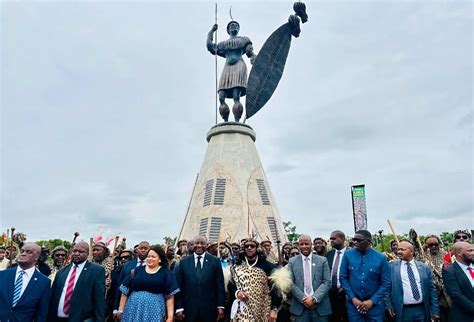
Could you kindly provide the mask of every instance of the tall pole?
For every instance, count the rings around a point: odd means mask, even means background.
[[[215,92],[215,124],[217,124],[217,119],[218,101],[218,97],[217,99],[218,94],[217,87],[218,89],[217,72],[217,46],[218,42],[217,35],[217,29],[215,32],[215,41],[216,45],[215,50]],[[217,24],[217,1],[215,4],[215,24]]]

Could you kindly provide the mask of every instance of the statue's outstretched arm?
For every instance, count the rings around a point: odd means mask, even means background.
[[[213,36],[214,32],[218,29],[218,25],[216,24],[214,24],[212,28],[209,32],[207,36],[207,41],[206,43],[208,51],[212,54],[215,55],[217,50],[217,43],[216,45],[213,41]]]

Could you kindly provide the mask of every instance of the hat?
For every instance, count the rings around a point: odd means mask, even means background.
[[[103,242],[101,241],[96,243],[92,246],[94,247],[98,246],[99,247],[107,248],[106,244]]]
[[[229,30],[230,24],[234,23],[238,25],[238,26],[240,30],[240,24],[236,21],[233,20],[229,22],[226,29],[227,29],[227,32],[230,36],[230,32]]]
[[[53,257],[56,252],[61,250],[62,251],[66,252],[66,253],[68,252],[66,248],[62,245],[58,245],[60,246],[56,246],[51,252],[51,253]]]
[[[372,241],[372,237],[370,232],[366,230],[359,230],[354,234],[358,234],[364,236],[367,240]]]
[[[463,230],[456,230],[453,234],[454,237],[459,234],[466,234],[469,238],[470,239],[472,237],[471,232],[467,229]]]

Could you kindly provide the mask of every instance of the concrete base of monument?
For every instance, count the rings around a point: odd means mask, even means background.
[[[269,239],[274,242],[278,241],[287,242],[287,237],[284,231],[283,224],[255,145],[256,133],[249,125],[235,122],[227,122],[214,125],[207,134],[208,147],[192,194],[191,199],[178,239],[190,239],[198,235],[204,235],[211,241],[223,240],[236,241],[253,236],[260,240]]]

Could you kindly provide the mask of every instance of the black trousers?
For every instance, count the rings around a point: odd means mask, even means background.
[[[345,292],[341,289],[338,289],[342,291],[338,292],[331,289],[329,292],[329,297],[332,309],[332,314],[329,319],[330,322],[346,322],[348,321],[348,317],[346,303],[346,296]]]

